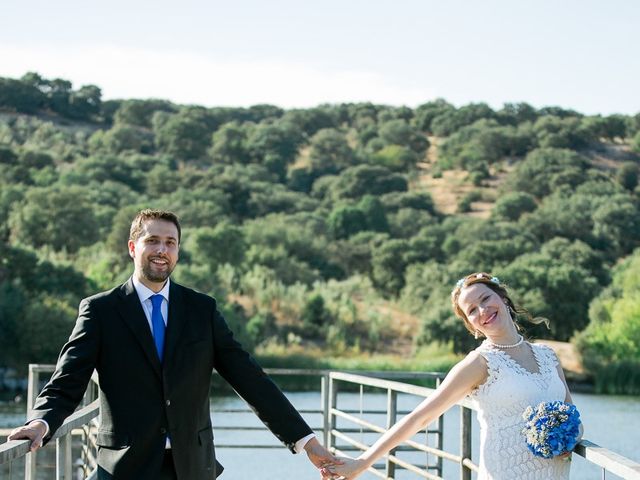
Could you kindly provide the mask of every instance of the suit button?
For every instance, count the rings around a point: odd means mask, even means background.
[[[167,432],[166,428],[162,427],[161,429],[160,427],[160,433],[163,435],[165,435]]]
[[[171,405],[171,401],[170,400],[166,400],[166,403],[165,401],[166,406],[170,406]]]

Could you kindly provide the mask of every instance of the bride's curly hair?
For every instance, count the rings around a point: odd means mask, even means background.
[[[497,277],[485,272],[476,272],[459,279],[451,293],[451,299],[453,311],[458,318],[462,319],[467,330],[472,334],[481,333],[476,331],[469,321],[466,315],[459,305],[459,297],[462,289],[469,286],[480,283],[485,285],[500,296],[506,304],[510,315],[518,331],[523,334],[523,327],[518,323],[518,319],[522,317],[529,322],[535,324],[545,323],[549,329],[549,322],[546,318],[540,317],[533,317],[525,308],[515,304],[509,295],[506,284],[498,279]]]

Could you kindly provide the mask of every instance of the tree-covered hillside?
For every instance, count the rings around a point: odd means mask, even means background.
[[[530,310],[551,320],[551,329],[529,329],[533,337],[567,340],[589,324],[589,305],[611,282],[612,268],[640,245],[638,169],[640,160],[640,115],[587,116],[558,107],[534,108],[526,104],[508,104],[498,111],[480,103],[458,108],[440,99],[412,108],[358,103],[285,110],[269,104],[244,108],[206,108],[154,99],[102,101],[99,87],[86,85],[74,91],[70,82],[29,73],[20,79],[0,78],[0,327],[0,366],[53,361],[74,320],[77,303],[82,296],[125,280],[132,270],[126,247],[129,221],[140,207],[170,208],[182,218],[184,235],[176,280],[222,299],[227,317],[247,345],[286,352],[316,347],[338,354],[352,351],[409,352],[411,347],[441,341],[459,353],[475,343],[451,313],[448,296],[457,279],[475,270],[491,271],[512,286],[518,300]]]

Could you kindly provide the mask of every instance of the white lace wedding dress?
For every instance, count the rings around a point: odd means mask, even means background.
[[[475,350],[486,359],[488,367],[488,380],[469,395],[478,407],[478,418],[480,425],[480,455],[478,480],[569,480],[570,463],[565,459],[558,458],[546,459],[534,456],[528,449],[521,431],[525,423],[521,415],[528,405],[534,406],[541,402],[561,400],[565,400],[565,387],[557,372],[557,359],[554,353],[549,347],[538,344],[530,344],[535,356],[539,372],[532,373],[525,369],[504,351],[494,347],[486,341]]]

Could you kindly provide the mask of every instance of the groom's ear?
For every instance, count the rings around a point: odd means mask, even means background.
[[[135,243],[132,239],[128,240],[128,249],[129,255],[133,260],[135,253]]]

